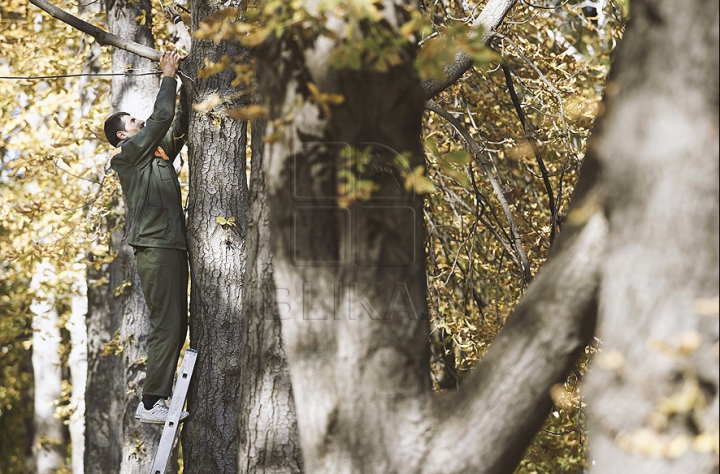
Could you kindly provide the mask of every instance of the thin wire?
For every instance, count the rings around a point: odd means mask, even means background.
[[[162,71],[156,70],[158,71],[139,73],[89,73],[67,74],[58,75],[40,76],[0,76],[0,80],[31,80],[69,78],[73,77],[94,76],[138,76],[157,75]]]
[[[553,6],[544,6],[532,4],[530,3],[526,0],[522,0],[522,3],[526,4],[526,5],[534,8],[550,10],[564,7],[568,2],[569,4],[569,0],[566,0],[564,3]]]

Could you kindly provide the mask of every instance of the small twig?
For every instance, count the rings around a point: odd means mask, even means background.
[[[188,9],[181,5],[175,2],[174,1],[173,5],[178,8],[184,12],[188,14],[190,14],[190,12]]]
[[[99,198],[105,190],[104,185],[106,179],[110,174],[110,172],[106,170],[106,171],[103,175],[101,180],[99,181],[99,185],[98,190],[95,194],[93,198],[87,201],[86,205],[88,209],[86,215],[85,220],[87,224],[90,219],[90,214],[95,203]]]
[[[514,253],[508,240],[509,238],[501,225],[500,227],[506,238],[503,238],[493,226],[487,220],[482,217],[485,207],[481,200],[485,199],[480,191],[475,179],[474,172],[471,165],[470,172],[471,181],[475,194],[476,206],[482,205],[483,209],[482,214],[476,209],[476,217],[493,235],[500,243],[503,248],[515,263],[519,267],[522,269],[522,265]],[[499,220],[493,211],[491,206],[488,206],[492,216],[499,225]]]
[[[57,161],[54,156],[51,155],[49,158],[57,169],[64,172],[65,173],[78,179],[86,180],[87,181],[97,184],[101,184],[101,182],[97,180],[76,175],[68,170],[64,169],[59,166]]]

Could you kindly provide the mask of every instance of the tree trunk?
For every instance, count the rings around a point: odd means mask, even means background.
[[[35,469],[32,471],[41,474],[50,474],[64,467],[64,449],[62,421],[54,416],[57,402],[61,397],[62,380],[61,373],[60,346],[61,339],[54,294],[47,293],[48,287],[53,285],[51,280],[55,279],[55,269],[47,263],[40,263],[36,269],[30,288],[37,293],[30,308],[33,315],[33,345],[32,360],[34,377],[35,433],[33,448]]]
[[[588,150],[602,163],[605,208],[610,225],[609,244],[602,271],[600,302],[602,351],[587,383],[593,473],[717,473],[718,391],[718,199],[718,2],[710,1],[650,0],[631,3],[631,22],[616,55],[607,89],[605,111]]]
[[[238,394],[241,377],[241,344],[242,284],[245,267],[245,244],[247,193],[246,170],[246,123],[229,119],[220,108],[241,106],[247,103],[230,84],[234,78],[232,70],[187,84],[190,88],[189,100],[194,103],[202,102],[212,94],[218,94],[223,100],[221,106],[207,113],[191,112],[188,142],[191,187],[188,204],[188,241],[192,274],[190,336],[191,346],[199,352],[188,397],[188,406],[191,416],[184,425],[182,435],[185,473],[236,473],[238,468],[238,440],[237,415],[240,408]],[[234,58],[243,52],[239,45],[226,43],[216,46],[212,42],[193,40],[191,56],[183,63],[183,73],[194,78],[204,59],[217,62],[224,53]],[[197,27],[197,21],[227,5],[209,1],[192,3],[193,32]],[[219,225],[217,217],[235,218],[234,225]]]
[[[112,311],[116,298],[112,297],[113,284],[123,279],[116,275],[121,271],[119,259],[96,270],[91,259],[87,268],[88,296],[88,310],[86,315],[88,372],[85,393],[85,425],[86,431],[84,464],[86,473],[105,472],[119,472],[122,441],[122,428],[120,414],[124,391],[121,377],[121,359],[114,355],[102,355],[105,344],[112,339],[121,324],[119,311]],[[120,232],[114,232],[112,238],[119,241],[122,237]],[[117,248],[117,242],[111,243],[110,248]],[[107,227],[112,228],[111,221]]]
[[[88,306],[86,282],[83,277],[72,289],[78,293],[71,299],[71,313],[67,325],[71,340],[71,349],[68,359],[68,365],[70,372],[70,381],[72,388],[71,405],[73,412],[69,421],[69,429],[72,448],[72,458],[71,465],[73,473],[84,473],[83,465],[85,442],[85,402],[84,397],[87,378],[87,329],[85,321]]]
[[[411,171],[425,162],[419,142],[424,94],[410,60],[383,75],[373,71],[332,70],[324,61],[331,45],[319,39],[314,48],[294,50],[279,42],[270,43],[258,56],[258,74],[279,115],[293,113],[294,119],[279,142],[269,144],[266,164],[272,235],[275,251],[274,267],[284,342],[289,362],[305,464],[307,472],[417,472],[423,462],[422,456],[427,442],[427,421],[422,414],[431,394],[424,256],[424,226],[422,218],[422,196],[407,191],[394,161],[398,153],[406,153]],[[354,200],[346,209],[338,205],[338,172],[346,166],[359,176],[359,152],[345,162],[340,155],[346,144],[357,150],[367,150],[370,161],[362,178],[373,180],[379,187],[369,200]],[[309,81],[317,85],[322,92],[342,94],[345,102],[328,115],[301,94]],[[392,26],[402,22],[394,11],[383,11]],[[284,78],[276,72],[290,70]]]
[[[263,169],[265,120],[252,122],[252,154],[247,237],[247,265],[243,293],[242,361],[243,373],[239,394],[240,399],[239,426],[239,472],[261,474],[299,473],[303,471],[295,407],[283,344],[274,283],[271,244],[267,237],[269,233],[269,210],[267,200],[265,173]]]
[[[119,472],[122,439],[121,418],[117,416],[124,391],[122,387],[120,359],[114,355],[103,356],[104,345],[114,337],[116,331],[120,330],[120,314],[116,311],[111,311],[112,283],[119,279],[115,276],[120,269],[118,261],[95,268],[94,255],[87,253],[86,283],[87,305],[85,318],[86,334],[86,364],[87,370],[83,401],[84,409],[84,426],[86,434],[83,449],[78,449],[73,442],[73,457],[77,449],[84,454],[84,472]],[[78,111],[80,116],[86,115],[93,100],[88,96],[94,92],[88,85],[89,77],[82,77],[79,83],[82,110]],[[83,68],[83,72],[99,72],[99,45],[94,42],[91,46],[87,61]],[[96,144],[88,140],[82,149],[84,153],[95,153]],[[115,231],[113,237],[117,242],[121,239],[123,233]],[[107,228],[112,229],[116,220],[111,218],[107,222]],[[119,244],[111,242],[109,248],[117,248]],[[94,3],[84,9],[98,8]]]
[[[76,292],[71,301],[71,315],[67,325],[71,338],[71,351],[68,358],[72,390],[71,405],[73,409],[69,424],[69,428],[72,448],[72,473],[84,473],[86,411],[85,394],[88,376],[88,328],[86,320],[89,304],[87,282],[88,272],[87,267],[84,274],[76,273],[78,280],[71,288]],[[80,101],[80,107],[74,111],[75,120],[79,120],[88,114],[95,101],[98,91],[90,76],[83,76],[78,82],[78,94]],[[82,72],[86,74],[99,73],[101,52],[100,45],[95,42],[90,43],[86,37],[80,40],[81,50],[88,49],[82,67]],[[84,160],[95,156],[98,140],[85,140],[79,151]],[[97,14],[100,10],[100,5],[95,3],[80,7],[80,12],[86,14]],[[83,253],[80,258],[85,261],[87,254]]]

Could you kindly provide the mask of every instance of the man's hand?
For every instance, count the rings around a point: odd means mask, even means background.
[[[180,60],[180,56],[176,52],[172,51],[166,51],[161,54],[160,61],[160,68],[162,71],[164,76],[174,77],[178,69]]]

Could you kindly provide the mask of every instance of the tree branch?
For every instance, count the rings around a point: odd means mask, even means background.
[[[497,198],[503,208],[509,223],[517,258],[511,253],[511,257],[520,264],[521,270],[523,275],[523,279],[527,284],[532,280],[532,276],[528,259],[522,247],[519,229],[516,224],[509,205],[503,193],[500,184],[496,178],[488,162],[483,155],[480,148],[469,133],[461,123],[450,114],[431,100],[428,100],[425,105],[426,109],[433,111],[445,119],[453,125],[463,137],[467,144],[468,149],[485,171],[490,181]]]
[[[511,40],[507,37],[499,33],[495,32],[492,36],[496,36],[507,42],[523,60],[527,64],[537,73],[540,79],[551,91],[556,97],[559,109],[559,113],[563,130],[563,137],[566,144],[567,152],[567,157],[562,169],[560,176],[556,201],[559,208],[562,198],[562,186],[564,174],[567,169],[571,156],[575,154],[575,150],[571,143],[569,128],[566,121],[564,107],[561,93],[547,78],[531,60],[524,55],[519,47]]]
[[[545,419],[552,404],[549,389],[565,380],[577,359],[592,336],[595,327],[600,276],[606,244],[608,225],[603,213],[598,192],[591,190],[570,212],[564,231],[559,237],[549,258],[481,362],[459,392],[439,401],[435,412],[440,424],[433,436],[432,450],[427,454],[424,474],[469,472],[501,474],[513,472],[526,447]]]
[[[159,61],[161,52],[140,44],[116,36],[80,19],[45,0],[28,0],[34,5],[45,11],[53,17],[62,21],[76,29],[92,36],[102,45],[110,45],[130,52],[153,61]]]
[[[473,64],[472,58],[462,51],[458,51],[453,62],[444,67],[445,77],[441,79],[431,79],[424,82],[423,87],[426,99],[430,99],[455,83]],[[487,45],[493,37],[496,29],[502,22],[507,13],[518,0],[490,0],[484,8],[478,17],[472,24],[473,29],[480,27],[484,29],[482,40]]]

